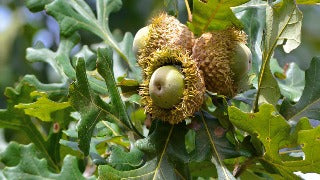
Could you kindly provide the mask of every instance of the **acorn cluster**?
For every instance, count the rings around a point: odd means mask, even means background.
[[[191,116],[200,109],[204,99],[205,90],[232,98],[247,87],[248,72],[251,67],[251,53],[249,49],[246,45],[246,34],[242,31],[232,28],[225,30],[205,33],[196,39],[191,31],[184,25],[179,22],[175,17],[162,13],[152,19],[149,25],[139,30],[134,38],[133,49],[137,57],[139,66],[142,66],[144,79],[139,93],[142,97],[142,102],[146,112],[151,115],[152,119],[158,118],[171,124],[176,124]]]

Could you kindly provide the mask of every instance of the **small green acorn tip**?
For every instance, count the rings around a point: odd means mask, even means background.
[[[136,34],[133,41],[133,45],[132,49],[136,57],[138,56],[139,50],[145,47],[149,32],[149,26],[144,26],[146,27],[141,28]]]
[[[234,75],[234,79],[236,82],[240,80],[250,71],[252,64],[252,55],[250,49],[242,42],[237,42],[236,46],[235,47],[235,51],[233,60],[231,63],[231,68]]]

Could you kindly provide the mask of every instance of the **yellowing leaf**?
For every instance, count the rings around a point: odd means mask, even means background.
[[[320,1],[320,0],[297,0],[297,4],[301,4],[310,5],[317,4],[318,3],[319,5]]]
[[[19,103],[19,104],[14,106],[14,107],[19,109],[23,109],[26,114],[32,116],[39,118],[40,120],[48,122],[52,120],[50,116],[51,113],[56,111],[64,109],[70,106],[70,103],[68,102],[64,102],[60,103],[52,101],[53,100],[48,99],[47,94],[43,92],[34,91],[29,94],[33,97],[40,96],[35,103]]]

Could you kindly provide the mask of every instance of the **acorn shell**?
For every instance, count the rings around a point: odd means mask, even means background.
[[[146,26],[142,28],[138,30],[138,31],[135,35],[133,42],[133,44],[132,49],[136,57],[137,57],[139,53],[138,53],[140,49],[144,48],[146,44],[146,42],[148,38],[149,30],[149,26]]]
[[[238,93],[243,90],[247,87],[244,82],[248,81],[243,79],[248,77],[244,76],[240,81],[236,81],[231,66],[233,62],[235,53],[235,48],[239,42],[246,43],[246,34],[242,31],[238,30],[234,28],[230,28],[225,30],[206,33],[202,34],[196,41],[194,45],[192,53],[192,57],[197,61],[202,74],[204,78],[207,90],[216,93],[230,97],[234,97]]]
[[[204,98],[205,88],[204,82],[197,65],[197,62],[193,60],[185,50],[179,49],[172,49],[169,47],[164,47],[161,49],[159,49],[152,53],[152,55],[146,58],[147,65],[144,71],[145,75],[145,79],[142,85],[139,93],[142,97],[142,102],[144,106],[146,112],[150,114],[153,119],[158,118],[171,124],[176,124],[182,121],[186,118],[192,116],[201,106]],[[185,87],[183,94],[182,101],[170,109],[161,108],[153,104],[152,99],[149,93],[149,83],[152,75],[154,71],[161,67],[166,65],[173,65],[177,66],[181,68],[181,73],[183,74]]]
[[[194,36],[192,32],[183,24],[179,22],[176,18],[165,13],[161,13],[161,14],[153,18],[150,25],[148,25],[149,29],[148,37],[146,40],[145,45],[138,53],[138,62],[141,67],[144,68],[146,67],[146,57],[150,56],[152,53],[158,49],[162,49],[165,45],[167,48],[176,49],[181,49],[184,51],[191,53],[194,42]]]
[[[170,65],[165,65],[167,66],[162,66],[155,70],[153,73],[149,82],[149,95],[151,96],[153,103],[154,104],[162,108],[169,109],[170,109],[175,105],[181,102],[182,99],[185,86],[184,85],[184,77],[180,71],[179,69],[174,66]]]

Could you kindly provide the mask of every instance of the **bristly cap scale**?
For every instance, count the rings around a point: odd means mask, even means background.
[[[202,34],[196,41],[193,48],[192,54],[192,58],[198,62],[200,69],[204,78],[207,90],[216,93],[230,97],[234,97],[238,93],[243,90],[247,87],[246,83],[247,75],[241,77],[241,82],[236,80],[234,70],[234,66],[231,64],[234,63],[237,44],[242,43],[246,44],[246,34],[242,31],[238,30],[234,28],[229,28],[229,29],[207,33]],[[246,70],[247,73],[247,67]]]

